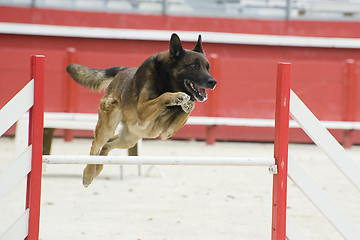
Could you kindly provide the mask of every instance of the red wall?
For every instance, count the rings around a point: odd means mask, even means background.
[[[292,63],[292,88],[320,120],[342,120],[344,95],[343,88],[345,60],[349,58],[360,59],[360,49],[340,49],[241,45],[204,43],[204,48],[207,54],[216,53],[219,57],[220,78],[218,86],[215,90],[218,95],[218,116],[249,118],[274,118],[276,63],[280,61],[288,61]],[[0,34],[0,71],[1,75],[0,106],[4,105],[27,81],[29,74],[29,56],[34,53],[46,55],[45,111],[65,111],[64,81],[66,48],[73,47],[77,49],[78,63],[97,68],[106,68],[112,66],[137,66],[149,56],[157,52],[167,50],[169,42],[153,41],[139,41],[33,36]],[[277,20],[271,21],[260,20],[193,18],[100,13],[72,12],[56,10],[0,7],[0,21],[63,25],[164,29],[218,31],[271,34],[289,34],[309,36],[327,36],[360,37],[360,32],[353,28],[360,23],[350,22],[303,22],[299,21],[289,22]],[[228,127],[217,127],[216,132],[217,139],[230,140],[245,140],[272,141],[274,129]],[[90,92],[79,85],[78,104],[76,108],[78,112],[96,112],[100,94]],[[205,138],[205,127],[187,126],[176,135],[181,138]],[[309,139],[299,130],[292,130],[290,138],[294,141],[306,141]],[[193,115],[207,115],[207,103],[197,103]],[[184,48],[192,48],[194,43],[184,42]],[[341,140],[342,132],[338,131],[334,134]],[[360,111],[357,111],[356,120],[360,122]],[[360,135],[358,134],[355,141],[360,142]]]

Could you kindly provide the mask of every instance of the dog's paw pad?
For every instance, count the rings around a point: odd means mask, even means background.
[[[193,106],[190,101],[186,101],[188,102],[183,102],[185,103],[181,104],[181,106],[185,113],[190,113],[192,111],[193,107]]]
[[[175,104],[178,105],[182,105],[184,103],[188,102],[190,100],[190,96],[185,93],[178,93],[175,99]]]

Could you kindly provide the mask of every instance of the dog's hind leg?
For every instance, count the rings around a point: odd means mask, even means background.
[[[103,99],[100,104],[99,113],[99,118],[96,126],[94,139],[91,146],[90,155],[99,155],[101,149],[109,140],[114,134],[116,128],[120,121],[122,117],[121,113],[117,106],[117,102],[111,101],[109,104],[109,99]],[[95,177],[98,176],[103,168],[103,164],[88,164],[83,172],[83,184],[86,188],[90,184]]]
[[[116,135],[109,139],[107,143],[102,146],[104,147],[102,147],[99,155],[102,155],[107,156],[110,151],[115,148],[127,149],[130,148],[136,144],[140,137],[137,136],[129,132],[128,128],[124,125],[119,134],[120,135]],[[99,175],[103,168],[103,164],[88,164],[84,170],[83,177],[83,185],[86,187],[91,183],[93,179]]]
[[[110,151],[115,148],[126,149],[133,147],[137,142],[140,138],[140,137],[130,132],[127,126],[124,124],[119,134],[110,139],[102,148],[99,155],[103,155],[107,156]]]

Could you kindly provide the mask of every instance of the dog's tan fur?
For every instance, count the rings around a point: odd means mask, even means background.
[[[79,83],[92,89],[97,90],[107,87],[99,105],[99,118],[96,126],[94,139],[91,146],[90,155],[107,155],[112,149],[117,148],[127,149],[135,145],[140,138],[157,138],[160,134],[163,139],[167,139],[184,126],[195,105],[194,100],[202,101],[206,100],[206,88],[215,88],[216,81],[208,74],[209,65],[203,53],[200,35],[196,47],[192,50],[186,50],[182,49],[180,40],[177,35],[173,34],[170,43],[170,50],[153,55],[137,68],[117,67],[104,70],[92,69],[80,65],[70,64],[67,68],[67,72]],[[86,188],[104,167],[100,164],[88,164],[83,173],[83,183]],[[123,125],[118,135],[113,135],[119,123]],[[195,64],[197,69],[193,68]]]

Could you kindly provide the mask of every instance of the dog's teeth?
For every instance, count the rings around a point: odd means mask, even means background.
[[[190,81],[186,80],[189,85],[195,92],[199,92],[195,84]]]

